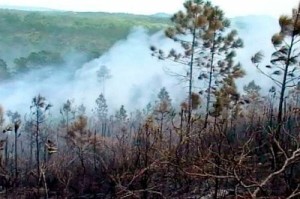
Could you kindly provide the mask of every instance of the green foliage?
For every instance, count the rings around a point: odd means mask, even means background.
[[[158,100],[159,98],[160,102],[165,101],[171,104],[171,100],[168,92],[165,87],[163,87],[158,94]]]
[[[168,92],[164,86],[159,92],[157,98],[158,96],[158,102],[156,103],[156,107],[154,111],[154,114],[161,113],[170,113],[172,108],[171,98],[170,97]]]
[[[30,53],[27,57],[23,57],[17,58],[14,60],[15,67],[15,71],[18,72],[23,72],[39,67],[52,65],[55,66],[61,65],[65,62],[64,61],[62,57],[59,53],[47,51],[42,50],[44,51],[34,52]]]
[[[261,62],[262,61],[264,56],[262,52],[260,51],[256,53],[251,57],[251,62],[257,66],[258,66],[259,62],[260,64]]]
[[[21,58],[16,58],[14,61],[16,71],[21,72],[27,71],[27,59],[23,57],[19,57]]]
[[[248,95],[257,94],[258,94],[261,89],[261,87],[255,83],[254,79],[253,81],[249,82],[248,84],[243,87],[243,89]]]
[[[79,105],[79,107],[77,108],[77,112],[79,116],[85,116],[86,112],[86,108],[84,104],[83,104]]]
[[[120,109],[116,112],[115,116],[117,120],[117,121],[121,122],[125,122],[127,118],[128,114],[127,116],[127,112],[124,106],[125,105],[121,105]]]
[[[31,110],[33,107],[34,111],[33,114],[36,115],[40,116],[42,112],[45,112],[49,110],[52,106],[51,104],[47,103],[46,98],[40,95],[39,95],[35,97],[34,97],[32,101],[32,105],[30,106]]]
[[[9,78],[10,76],[7,66],[7,63],[2,59],[0,59],[0,80],[4,80]]]
[[[106,101],[106,100],[103,94],[101,93],[97,99],[96,100],[96,114],[99,120],[103,120],[107,118],[108,111],[108,107]]]
[[[61,55],[76,50],[86,53],[90,57],[94,57],[96,53],[97,56],[103,53],[117,41],[125,38],[133,26],[142,26],[146,28],[151,32],[157,31],[166,26],[167,19],[127,14],[90,13],[62,12],[51,11],[47,12],[37,12],[10,10],[0,10],[0,35],[1,33],[0,43],[4,48],[0,52],[6,52],[5,48],[17,47],[23,57],[26,57],[28,52],[38,52],[47,49],[47,51],[55,51],[59,48]]]
[[[63,117],[62,124],[66,126],[67,128],[67,132],[68,130],[70,121],[74,119],[75,119],[75,115],[76,111],[74,107],[73,102],[71,100],[67,100],[63,105],[61,109],[60,108],[60,113],[62,116]]]
[[[94,13],[85,13],[49,11],[39,12],[28,11],[8,10],[0,9],[0,43],[1,47],[0,52],[1,55],[9,65],[13,64],[7,68],[13,69],[9,71],[0,62],[0,80],[4,80],[13,76],[9,72],[21,73],[29,71],[37,67],[42,67],[47,65],[58,66],[64,63],[63,58],[75,52],[81,53],[86,56],[76,64],[80,65],[84,62],[97,58],[109,49],[113,44],[119,40],[126,38],[133,27],[138,26],[144,27],[151,33],[155,32],[164,28],[168,24],[167,19],[155,17],[138,15],[124,14]]]
[[[47,65],[59,65],[63,63],[64,62],[62,58],[59,53],[55,53],[47,51],[42,51],[38,52],[33,52],[27,57],[27,61],[28,67],[33,67]]]

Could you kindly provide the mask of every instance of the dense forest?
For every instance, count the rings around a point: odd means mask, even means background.
[[[77,67],[88,61],[98,57],[105,52],[117,41],[126,37],[134,26],[140,26],[144,27],[152,33],[166,27],[169,22],[167,18],[156,17],[156,15],[148,16],[125,14],[95,13],[47,11],[24,11],[18,10],[0,9],[0,35],[1,33],[0,44],[2,47],[0,51],[0,76],[2,80],[13,77],[17,74],[43,66],[53,65],[57,66],[64,65],[66,61],[65,57],[71,54],[81,54],[81,58],[77,63]]]
[[[220,8],[207,1],[189,0],[184,3],[184,10],[177,12],[168,19],[149,16],[137,16],[122,14],[46,12],[32,12],[5,10],[0,11],[0,42],[2,46],[0,54],[10,60],[0,59],[1,78],[9,82],[18,73],[28,74],[30,70],[52,65],[58,69],[65,67],[64,56],[79,49],[87,55],[78,65],[98,56],[105,51],[117,40],[126,36],[133,24],[145,26],[151,33],[164,28],[164,38],[177,44],[175,48],[163,49],[155,44],[147,47],[152,58],[168,64],[175,63],[185,69],[182,74],[172,75],[180,78],[185,90],[182,102],[174,102],[167,88],[163,86],[146,107],[135,110],[120,104],[117,111],[111,111],[104,90],[111,88],[107,81],[111,78],[110,69],[103,65],[96,73],[101,85],[98,98],[94,99],[93,110],[88,110],[85,104],[77,104],[65,94],[65,101],[60,104],[51,104],[51,100],[38,93],[32,99],[28,112],[22,115],[19,110],[10,111],[0,106],[0,127],[2,131],[0,143],[0,198],[123,198],[179,198],[254,198],[300,198],[300,149],[299,142],[300,86],[299,75],[300,7],[291,10],[291,14],[282,16],[278,19],[279,29],[269,39],[273,49],[271,58],[265,57],[258,45],[257,53],[248,56],[253,68],[271,82],[268,92],[263,92],[260,84],[254,81],[248,82],[239,90],[236,82],[247,75],[238,58],[239,49],[243,48],[244,44],[237,31],[231,27],[231,22]],[[9,58],[11,46],[16,46],[18,50]],[[53,106],[59,107],[59,113],[52,111]]]

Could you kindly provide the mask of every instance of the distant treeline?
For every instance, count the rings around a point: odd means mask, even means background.
[[[75,52],[84,54],[88,60],[98,57],[104,52],[108,50],[116,41],[126,38],[131,29],[135,26],[142,26],[148,29],[150,33],[163,29],[166,26],[169,19],[156,17],[126,14],[92,13],[60,12],[56,11],[40,12],[0,9],[0,57],[2,60],[0,66],[0,77],[7,77],[6,72],[7,68],[25,69],[23,66],[35,65],[39,64],[43,65],[47,63],[52,64],[57,62],[61,63],[61,58],[70,53]],[[53,57],[53,61],[48,59]]]

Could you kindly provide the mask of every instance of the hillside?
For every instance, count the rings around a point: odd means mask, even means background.
[[[125,37],[133,26],[143,26],[147,28],[151,31],[157,31],[163,27],[168,19],[164,19],[151,17],[126,14],[92,13],[61,12],[57,11],[40,12],[36,12],[9,10],[0,10],[0,32],[1,36],[0,41],[2,45],[21,47],[28,52],[28,50],[60,49],[63,53],[72,50],[95,52],[101,53],[108,49],[114,42]],[[7,51],[7,49],[1,49],[1,54]]]
[[[18,10],[0,9],[0,58],[7,62],[8,68],[13,68],[15,64],[22,67],[23,60],[19,58],[28,58],[32,52],[37,53],[45,50],[49,54],[63,58],[70,53],[77,53],[86,55],[85,58],[89,60],[97,57],[107,50],[117,41],[126,37],[133,26],[143,26],[151,33],[159,30],[166,26],[168,19],[148,16],[125,14],[95,13],[62,12],[58,11],[46,11],[42,12],[36,11],[24,11]],[[52,64],[43,60],[37,62],[40,63]]]
[[[118,41],[126,38],[134,26],[141,26],[147,29],[149,33],[153,33],[168,26],[169,20],[166,14],[160,13],[149,16],[117,13],[72,12],[54,11],[50,10],[46,11],[35,11],[0,9],[0,79],[1,81],[13,78],[17,75],[33,69],[45,66],[64,66],[71,63],[74,68],[79,68],[86,62],[99,57],[106,52]],[[253,27],[259,25],[263,27],[267,24],[269,28],[264,30],[271,33],[265,34],[265,38],[260,43],[265,43],[264,46],[268,46],[269,38],[276,29],[276,20],[263,16],[250,16],[246,17],[238,17],[232,19],[232,26],[238,29],[240,35],[245,42],[246,48],[239,53],[244,60],[243,54],[248,57],[249,49],[251,54],[258,50],[256,45],[252,41],[254,35],[258,36],[255,40],[262,40],[258,33],[255,32],[251,33],[252,39],[248,41],[249,35]],[[250,70],[246,73],[252,73]]]
[[[204,1],[195,1],[184,3],[184,11],[178,12],[172,18],[173,24],[169,23],[168,15],[160,13],[149,16],[102,13],[80,13],[49,10],[35,11],[0,10],[0,198],[48,199],[61,198],[100,198],[104,199],[115,198],[141,199],[180,198],[299,198],[300,194],[300,139],[299,135],[300,97],[300,38],[300,9],[294,10],[290,16],[283,16],[277,19],[263,15],[253,15],[231,18],[231,27],[220,8]]]

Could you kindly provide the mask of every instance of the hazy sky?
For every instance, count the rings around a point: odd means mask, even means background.
[[[94,11],[117,12],[123,12],[139,14],[152,14],[160,12],[173,13],[182,8],[182,4],[185,0],[0,0],[0,5],[11,6],[19,6],[40,7],[64,10],[83,11]],[[269,15],[277,17],[281,14],[289,14],[290,10],[298,4],[298,0],[212,0],[213,3],[220,5],[225,12],[228,17],[257,14],[262,14]]]

